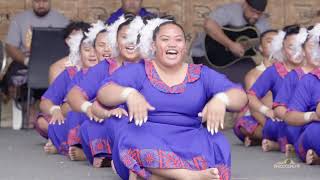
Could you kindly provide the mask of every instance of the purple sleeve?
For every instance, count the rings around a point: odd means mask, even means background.
[[[253,94],[257,96],[257,98],[261,99],[261,98],[265,96],[270,89],[271,91],[271,89],[275,82],[274,81],[274,76],[273,76],[276,72],[274,66],[270,66],[272,67],[267,68],[260,76],[253,85],[251,89],[249,90],[249,94]]]
[[[49,87],[46,91],[42,97],[42,98],[47,99],[49,99],[53,104],[57,105],[61,105],[63,102],[66,95],[68,91],[68,87],[71,81],[71,79],[67,70],[64,70],[54,81]]]
[[[95,66],[89,69],[87,73],[77,85],[89,100],[91,100],[96,97],[96,94],[98,90],[100,87],[102,81],[107,77],[108,77],[108,70],[109,66],[108,62],[104,60]]]
[[[141,89],[144,81],[147,77],[145,72],[144,63],[138,63],[136,64],[129,64],[121,67],[108,78],[107,78],[103,81],[102,85],[106,85],[113,82],[121,86],[127,87],[131,87],[136,89],[139,90]]]
[[[207,99],[211,99],[214,95],[220,92],[225,92],[233,88],[237,88],[241,89],[241,86],[234,83],[229,80],[226,76],[215,71],[211,69],[206,66],[203,66],[201,72],[201,77],[203,80],[205,91],[206,91]]]
[[[291,111],[295,111],[304,112],[308,111],[308,108],[311,101],[311,96],[310,89],[309,84],[310,86],[310,82],[308,79],[304,78],[298,83],[298,84],[289,103],[288,108]]]
[[[282,82],[284,82],[283,83],[277,94],[277,95],[275,98],[273,106],[275,107],[278,106],[285,106],[287,107],[291,97],[292,96],[298,82],[299,81],[297,73],[295,71],[291,71],[285,78]]]

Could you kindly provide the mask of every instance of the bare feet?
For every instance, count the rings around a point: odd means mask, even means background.
[[[306,158],[306,164],[311,165],[320,165],[320,159],[316,152],[313,151],[315,150],[310,149],[307,151]]]
[[[244,145],[247,147],[259,145],[261,144],[261,140],[255,139],[253,139],[248,136],[246,136],[244,140]]]
[[[46,143],[44,147],[44,151],[49,154],[56,154],[59,152],[57,150],[50,139],[49,139],[47,143]]]
[[[263,139],[262,144],[262,149],[264,152],[273,151],[279,151],[280,149],[280,147],[278,143],[267,139]]]
[[[296,156],[295,155],[295,150],[293,145],[291,144],[286,144],[285,149],[285,155],[287,158],[292,157]]]
[[[112,164],[111,160],[104,157],[94,157],[93,162],[93,167],[97,168],[110,167],[112,166]]]
[[[74,146],[70,146],[69,149],[69,156],[72,161],[85,161],[86,159],[85,155],[82,149],[78,147]]]
[[[200,171],[193,171],[193,175],[189,176],[189,178],[187,179],[194,180],[220,180],[219,172],[217,168],[212,168],[208,169]]]

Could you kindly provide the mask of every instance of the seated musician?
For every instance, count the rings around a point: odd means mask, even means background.
[[[206,18],[203,26],[206,33],[200,33],[197,38],[193,44],[192,49],[192,54],[194,63],[199,63],[206,64],[205,58],[205,42],[204,44],[206,34],[213,39],[225,47],[232,52],[235,56],[241,57],[244,55],[245,51],[244,47],[239,43],[232,40],[227,36],[223,30],[223,27],[228,27],[234,29],[240,29],[247,26],[252,26],[256,28],[258,35],[264,32],[270,28],[268,21],[268,17],[264,14],[267,4],[267,0],[245,0],[242,2],[236,2],[223,5],[219,7],[214,11],[210,13],[208,17]]]

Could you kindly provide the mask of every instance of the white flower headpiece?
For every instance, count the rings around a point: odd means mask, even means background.
[[[85,40],[86,43],[90,42],[93,43],[96,38],[97,34],[101,31],[106,28],[104,24],[101,20],[99,20],[95,23],[91,24],[91,28],[88,29],[88,32],[85,32],[85,34],[87,37]]]
[[[320,34],[320,23],[316,24],[308,33],[309,33],[309,36],[312,40],[317,41],[319,42]]]
[[[309,39],[313,41],[315,45],[313,47],[311,53],[311,57],[313,61],[318,62],[320,61],[320,44],[319,46],[320,38],[320,23],[316,24],[309,32],[309,36],[311,38]]]
[[[69,46],[69,51],[70,49],[69,55],[68,57],[70,62],[72,66],[76,66],[81,64],[80,59],[80,48],[81,40],[82,40],[84,36],[82,32],[83,31],[81,31],[74,34],[70,35],[70,38],[68,42]]]
[[[283,61],[284,57],[282,52],[283,42],[284,39],[286,34],[284,31],[280,30],[279,32],[278,30],[278,33],[273,39],[271,43],[270,50],[270,55],[269,59],[272,60]]]
[[[137,42],[137,39],[139,34],[141,30],[145,25],[142,18],[140,17],[142,16],[136,16],[133,20],[129,25],[127,37],[126,42],[130,44],[131,43],[135,44],[136,46]]]
[[[122,23],[126,21],[125,16],[123,15],[119,17],[119,19],[112,24],[107,27],[108,34],[107,36],[108,40],[108,44],[109,44],[112,50],[112,57],[116,57],[118,56],[118,52],[117,37],[117,32],[119,27]]]
[[[141,56],[146,59],[152,59],[154,55],[154,53],[151,48],[153,40],[153,34],[156,28],[160,26],[162,24],[171,20],[159,18],[153,18],[155,19],[147,20],[147,24],[141,29],[140,34],[140,40],[139,45]]]

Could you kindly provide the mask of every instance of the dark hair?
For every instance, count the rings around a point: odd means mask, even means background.
[[[82,30],[84,32],[88,32],[88,29],[91,27],[90,24],[82,21],[73,21],[71,22],[64,28],[63,33],[63,37],[64,39],[68,38],[71,33],[75,30]]]
[[[97,37],[102,33],[108,32],[106,31],[108,30],[104,29],[102,30],[97,34],[95,39],[94,40],[93,45],[95,49],[96,46],[95,45]]]
[[[298,34],[300,30],[300,26],[297,24],[293,24],[295,25],[290,25],[283,28],[283,30],[286,34],[284,38],[284,40],[288,37],[292,35],[296,35]]]
[[[118,29],[117,30],[117,36],[119,32],[123,27],[124,27],[129,25],[134,19],[136,16],[135,14],[128,12],[129,13],[125,13],[124,18],[125,16],[125,21],[119,25]]]
[[[159,32],[161,27],[169,24],[175,25],[181,29],[183,33],[184,38],[186,39],[186,35],[184,30],[182,26],[175,21],[168,21],[166,22],[165,22],[161,24],[154,30],[153,35],[153,41],[157,40],[156,39],[156,37]]]
[[[275,29],[272,29],[268,30],[264,32],[260,35],[260,42],[261,44],[263,40],[266,35],[270,33],[275,33],[279,32]]]

